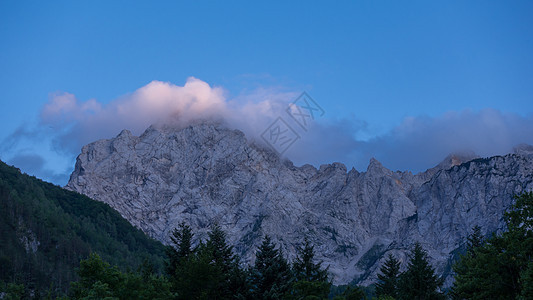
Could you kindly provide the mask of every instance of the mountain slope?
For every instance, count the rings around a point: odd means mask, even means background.
[[[170,231],[184,220],[198,232],[205,232],[210,225],[217,223],[228,233],[228,238],[245,261],[250,262],[263,235],[268,234],[281,244],[290,258],[307,235],[316,246],[316,250],[335,277],[335,283],[344,283],[355,279],[366,284],[373,281],[377,270],[385,255],[392,253],[405,262],[407,249],[418,240],[428,251],[440,274],[447,276],[452,255],[459,250],[470,227],[480,225],[486,234],[503,228],[502,212],[512,203],[513,194],[533,189],[533,160],[527,151],[500,157],[469,160],[473,157],[451,156],[436,167],[420,174],[390,171],[373,158],[366,172],[350,171],[341,163],[323,165],[318,169],[309,165],[295,167],[269,150],[247,141],[243,133],[216,124],[203,123],[181,129],[151,126],[139,138],[124,130],[114,139],[98,141],[83,147],[67,187],[111,205],[133,224],[156,239],[167,242]]]
[[[150,260],[158,270],[162,270],[164,255],[164,245],[149,238],[140,231],[132,226],[107,204],[90,199],[85,196],[23,174],[17,169],[0,161],[0,281],[23,283],[27,288],[41,292],[46,292],[51,288],[57,292],[66,292],[70,282],[77,279],[75,271],[81,259],[86,259],[91,251],[100,254],[106,261],[124,268],[137,268],[145,258]]]

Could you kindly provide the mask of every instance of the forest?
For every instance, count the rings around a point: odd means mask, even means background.
[[[98,253],[105,261],[118,266],[123,270],[135,269],[142,265],[143,261],[149,261],[157,272],[162,272],[164,267],[165,247],[159,242],[149,238],[141,231],[134,227],[108,205],[35,178],[21,173],[18,169],[0,162],[0,282],[5,289],[7,283],[21,284],[37,298],[50,291],[55,295],[65,294],[69,289],[71,282],[79,278],[76,271],[82,259],[88,258],[90,253]]]

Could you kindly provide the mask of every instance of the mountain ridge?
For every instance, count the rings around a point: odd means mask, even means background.
[[[454,252],[459,250],[468,231],[475,225],[482,226],[484,234],[503,229],[503,210],[512,203],[512,195],[533,189],[532,160],[527,147],[518,148],[523,153],[470,160],[474,155],[451,155],[435,167],[416,174],[406,171],[391,171],[372,158],[366,171],[349,170],[341,163],[326,164],[316,168],[310,165],[295,166],[289,161],[280,158],[272,151],[247,140],[242,132],[225,128],[222,124],[198,123],[181,129],[151,126],[138,137],[124,130],[114,139],[96,141],[83,147],[66,188],[80,192],[92,198],[108,203],[132,223],[154,238],[167,243],[170,231],[182,221],[189,223],[201,238],[211,224],[217,223],[227,232],[229,241],[245,262],[250,262],[263,234],[270,234],[292,259],[304,236],[309,236],[338,284],[354,280],[366,284],[372,282],[382,259],[388,252],[397,255],[402,261],[406,261],[406,251],[415,241],[420,241],[428,251],[439,272],[449,280],[449,265]]]

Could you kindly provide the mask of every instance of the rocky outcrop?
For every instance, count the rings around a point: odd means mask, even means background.
[[[342,163],[323,165],[318,169],[310,165],[296,167],[289,161],[281,160],[274,152],[248,141],[242,132],[228,129],[216,124],[201,123],[184,128],[151,127],[138,137],[125,130],[114,139],[97,141],[84,147],[78,158],[67,188],[109,204],[133,224],[155,238],[167,243],[171,230],[181,222],[187,222],[202,237],[212,224],[219,224],[228,234],[228,239],[245,262],[250,262],[263,236],[267,233],[280,243],[291,259],[306,235],[314,244],[319,256],[330,269],[336,283],[346,283],[354,279],[365,284],[372,282],[384,256],[391,252],[405,262],[407,250],[417,241],[427,249],[438,271],[449,278],[451,260],[461,248],[470,229],[477,224],[486,233],[504,229],[503,212],[512,202],[512,195],[533,189],[533,161],[531,147],[522,146],[513,154],[488,158],[475,158],[471,155],[450,156],[436,167],[415,175],[409,172],[392,172],[372,158],[366,172],[348,171]]]

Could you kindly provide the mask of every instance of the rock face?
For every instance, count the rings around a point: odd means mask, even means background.
[[[409,172],[392,172],[372,158],[366,172],[348,171],[343,164],[337,163],[315,167],[308,165],[296,168],[291,162],[281,160],[275,153],[248,141],[242,132],[214,124],[203,123],[181,129],[149,127],[139,138],[124,130],[115,139],[97,141],[82,148],[67,188],[109,204],[117,210],[128,220],[151,236],[166,243],[172,229],[182,222],[188,223],[201,239],[212,224],[219,224],[227,232],[229,241],[245,262],[250,262],[263,236],[268,234],[283,247],[291,259],[306,235],[313,242],[318,255],[330,269],[336,283],[346,283],[353,280],[365,284],[372,283],[386,254],[392,253],[405,262],[407,252],[417,240],[427,250],[438,272],[449,279],[451,261],[464,245],[465,237],[474,225],[480,225],[484,234],[504,229],[503,212],[512,202],[512,195],[533,189],[533,161],[531,147],[520,146],[515,154],[476,159],[472,156],[450,156],[436,167],[415,175]]]

